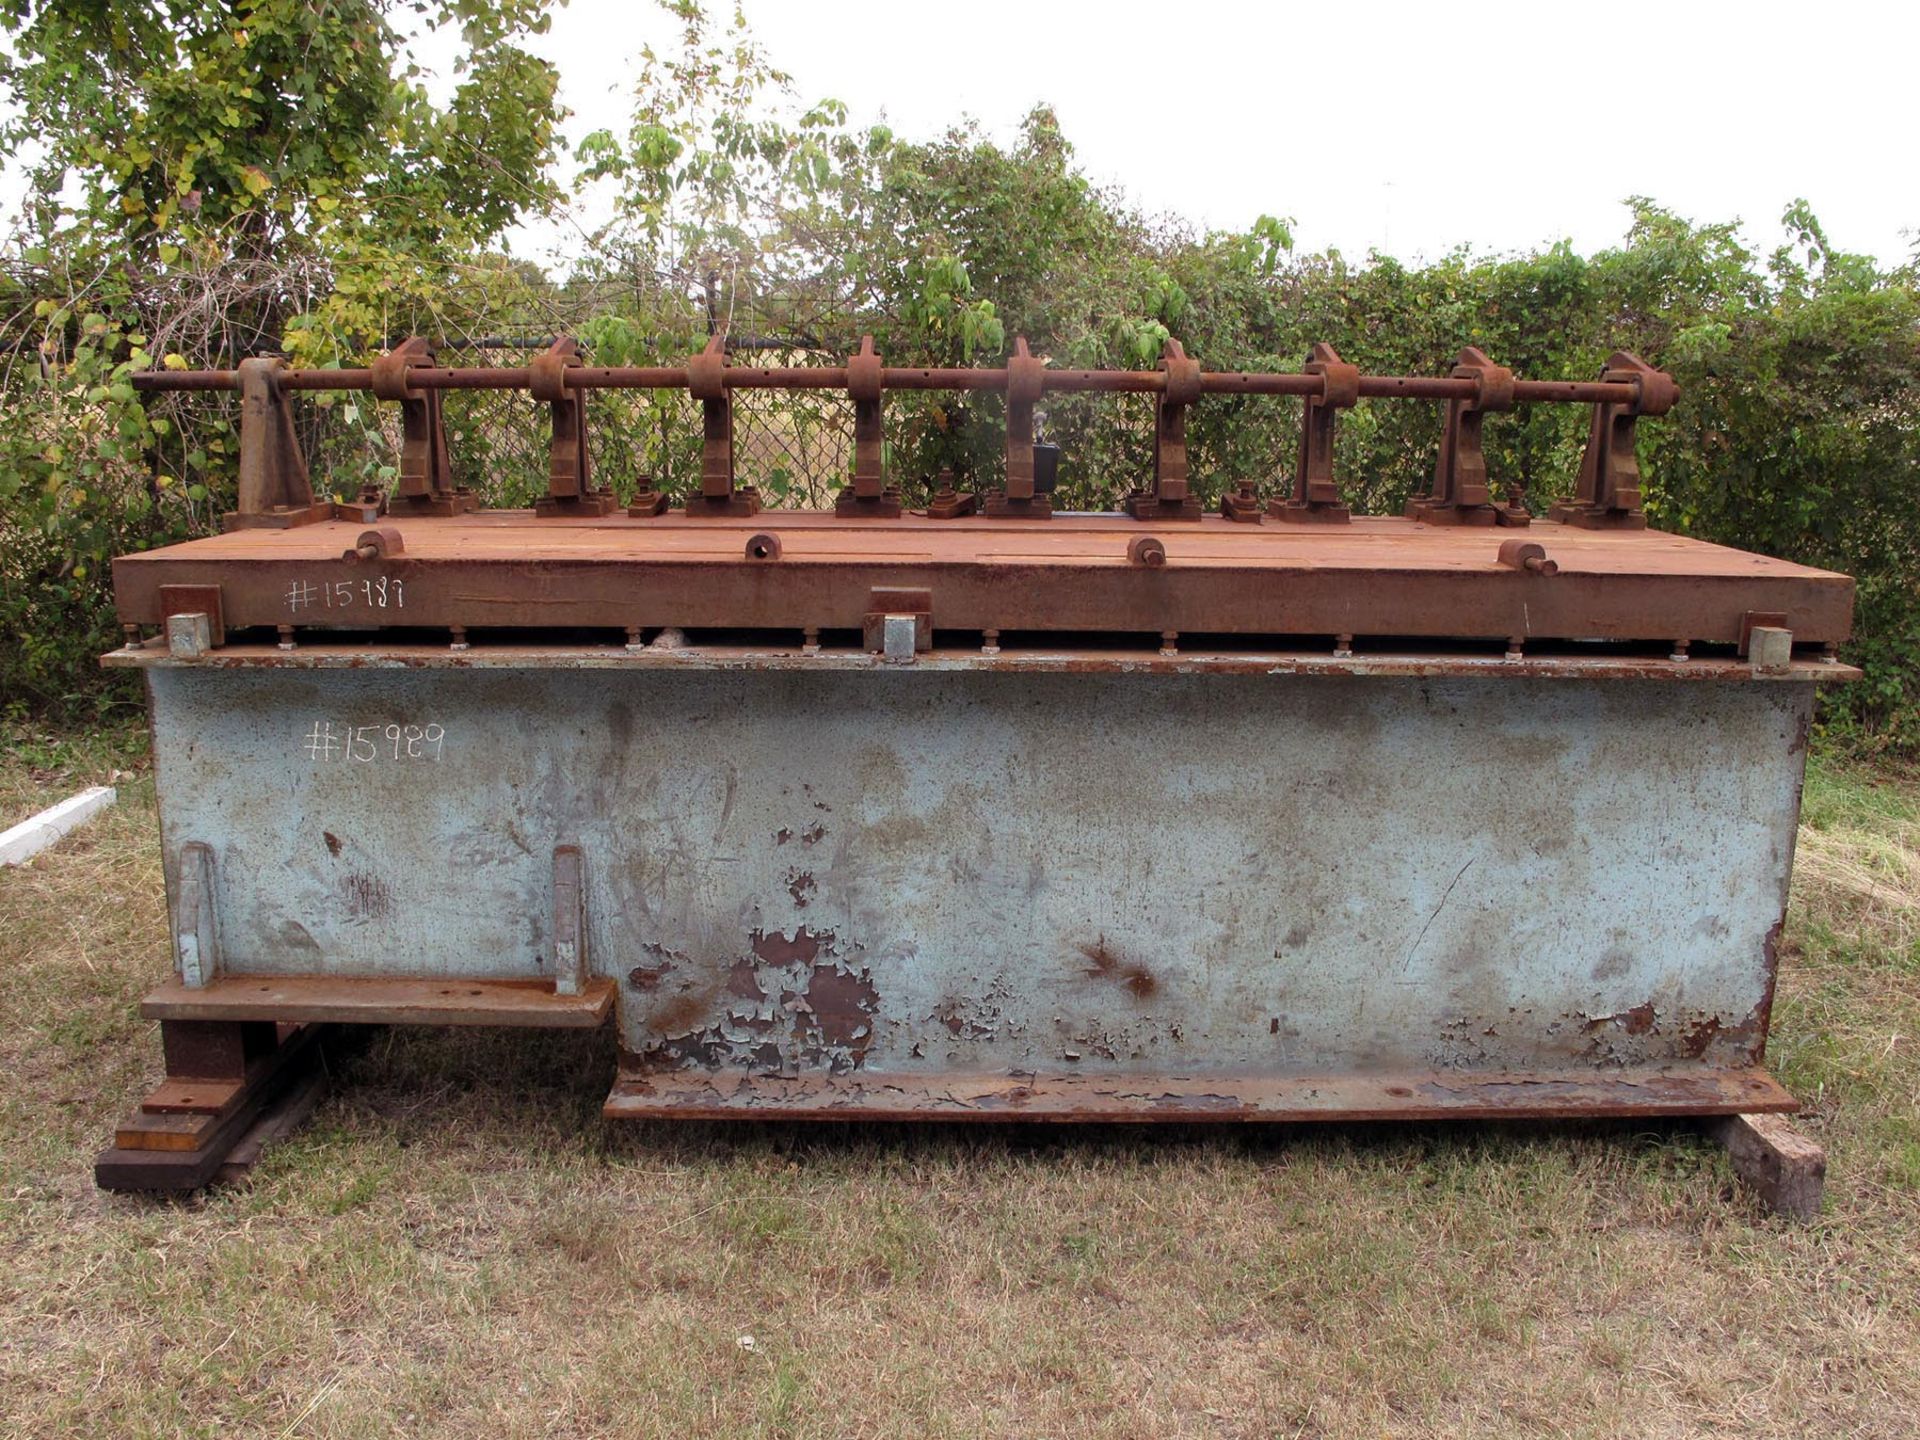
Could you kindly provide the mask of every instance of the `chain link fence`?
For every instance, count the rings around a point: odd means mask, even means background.
[[[829,508],[852,468],[852,406],[847,396],[835,392],[743,390],[734,395],[736,482],[757,487],[768,503],[797,508]],[[586,402],[593,479],[626,500],[647,482],[677,499],[697,486],[702,422],[700,406],[684,391],[595,390]],[[443,414],[455,482],[474,490],[489,507],[524,507],[547,491],[550,424],[546,407],[523,390],[453,390],[443,392]],[[294,398],[296,423],[317,491],[346,499],[365,486],[391,488],[400,440],[400,411],[363,393],[317,391]],[[459,364],[508,366],[525,364],[527,349],[489,348],[461,351]],[[237,425],[237,405],[224,396],[187,396],[195,412],[186,423],[208,424],[210,405],[233,413],[219,417]],[[833,356],[787,354],[779,364],[832,363]]]

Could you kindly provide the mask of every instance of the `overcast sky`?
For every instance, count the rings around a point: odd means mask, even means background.
[[[1262,212],[1295,217],[1300,246],[1431,257],[1461,243],[1499,252],[1570,240],[1584,252],[1618,242],[1628,221],[1621,200],[1643,193],[1697,220],[1742,219],[1763,251],[1777,242],[1779,212],[1796,195],[1809,198],[1837,247],[1904,260],[1920,220],[1916,159],[1920,6],[1912,3],[1509,5],[1158,0],[962,0],[935,6],[904,0],[745,0],[749,24],[775,63],[793,74],[800,99],[842,99],[855,126],[883,119],[903,136],[931,136],[966,114],[1004,141],[1035,102],[1052,103],[1089,176],[1200,227],[1242,228]],[[559,66],[572,139],[598,127],[623,128],[638,46],[672,44],[675,26],[647,0],[570,0],[537,46]],[[524,254],[548,259],[556,234],[531,230],[515,241]]]

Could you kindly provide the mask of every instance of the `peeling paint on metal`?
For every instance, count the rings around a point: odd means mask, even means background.
[[[911,671],[218,668],[186,666],[150,670],[166,855],[198,839],[216,847],[222,946],[237,973],[535,978],[552,950],[552,847],[579,844],[586,868],[588,955],[618,986],[623,1048],[660,1071],[935,1078],[945,1073],[1227,1074],[1556,1071],[1590,1075],[1631,1066],[1751,1066],[1764,1043],[1811,687],[1573,678]],[[315,718],[342,725],[444,725],[444,753],[431,765],[318,763],[300,742]]]

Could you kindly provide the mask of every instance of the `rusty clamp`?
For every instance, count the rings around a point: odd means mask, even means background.
[[[1187,356],[1179,340],[1169,339],[1165,344],[1160,367],[1165,381],[1155,397],[1155,440],[1153,489],[1129,495],[1125,502],[1126,512],[1137,520],[1200,521],[1203,513],[1199,500],[1190,493],[1186,424],[1187,408],[1198,401],[1202,393],[1201,370],[1198,361]]]
[[[701,352],[688,360],[685,369],[689,393],[703,404],[703,431],[700,490],[687,501],[685,513],[690,516],[737,517],[753,515],[762,508],[759,494],[752,486],[736,486],[732,402],[726,379],[725,332],[715,332]]]
[[[563,336],[529,363],[529,389],[534,398],[550,405],[549,493],[535,502],[534,511],[539,516],[605,516],[619,507],[611,491],[593,488],[590,477],[590,458],[586,435],[584,395],[566,385],[566,370],[582,365],[577,340]]]
[[[332,505],[314,501],[308,467],[298,440],[286,394],[279,381],[285,366],[278,358],[257,357],[240,360],[236,370],[241,397],[241,424],[237,508],[223,518],[228,531],[252,528],[288,528],[331,518]]]
[[[407,371],[415,366],[431,368],[437,359],[435,347],[424,337],[411,337],[372,362],[370,387],[377,398],[399,402],[402,410],[402,441],[398,482],[387,508],[393,514],[452,516],[476,509],[479,501],[469,490],[454,487],[439,390],[410,388]]]
[[[1277,519],[1291,523],[1349,523],[1350,515],[1333,474],[1333,448],[1339,412],[1356,404],[1359,397],[1359,368],[1342,361],[1331,345],[1314,343],[1303,370],[1321,378],[1320,394],[1303,396],[1303,422],[1292,489],[1286,499],[1275,497],[1268,510]]]
[[[1018,338],[1006,367],[1006,433],[1004,489],[988,494],[984,513],[993,517],[1046,519],[1052,515],[1051,496],[1037,492],[1034,447],[1034,409],[1045,388],[1045,361],[1032,356],[1025,338]]]
[[[1671,376],[1648,365],[1630,352],[1616,351],[1609,359],[1600,378],[1605,383],[1626,383],[1633,387],[1633,399],[1627,402],[1605,401],[1595,404],[1588,442],[1582,460],[1575,499],[1554,505],[1548,519],[1585,528],[1641,529],[1646,527],[1636,449],[1636,421],[1642,416],[1658,417],[1667,413],[1678,398],[1678,388]]]
[[[1472,397],[1447,400],[1445,425],[1430,492],[1407,501],[1404,517],[1425,524],[1466,526],[1527,525],[1531,518],[1516,496],[1506,507],[1493,504],[1483,446],[1483,429],[1485,414],[1513,409],[1516,397],[1515,380],[1512,370],[1495,364],[1478,348],[1469,346],[1460,351],[1450,375],[1475,383]]]
[[[1515,538],[1504,541],[1500,545],[1497,557],[1499,563],[1513,569],[1549,577],[1557,574],[1559,569],[1558,563],[1549,557],[1543,545],[1537,542]]]
[[[353,547],[344,551],[341,558],[346,561],[356,562],[374,561],[396,557],[404,553],[404,541],[400,531],[393,526],[380,526],[362,531]]]
[[[882,415],[883,367],[871,335],[863,336],[858,352],[847,361],[845,382],[854,407],[854,463],[852,484],[836,495],[835,512],[842,517],[896,518],[902,512],[899,488],[886,485],[884,467],[884,435]]]

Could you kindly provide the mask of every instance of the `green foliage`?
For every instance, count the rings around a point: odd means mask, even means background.
[[[0,15],[12,42],[0,75],[19,111],[0,136],[9,154],[29,143],[42,223],[90,224],[143,257],[201,233],[220,233],[264,254],[293,237],[326,247],[336,226],[403,248],[455,237],[470,244],[498,233],[529,203],[554,196],[544,173],[553,151],[555,74],[511,42],[522,33],[547,28],[544,0],[487,5],[474,0],[441,0],[427,23],[462,27],[461,80],[447,108],[433,106],[379,0],[246,0],[233,5],[194,0],[146,4],[74,0],[10,0]],[[61,184],[77,176],[86,194],[78,215],[60,215]]]
[[[231,404],[141,403],[126,377],[150,366],[230,365],[238,356],[283,346],[301,364],[361,359],[396,332],[457,333],[465,321],[546,289],[544,278],[484,251],[510,222],[558,198],[549,172],[556,146],[555,72],[513,42],[546,26],[545,0],[449,0],[401,7],[462,34],[452,99],[436,107],[382,0],[162,0],[7,0],[0,8],[0,84],[12,104],[0,148],[30,182],[22,231],[7,248],[0,277],[1,340],[11,357],[0,383],[9,423],[0,427],[0,624],[23,638],[0,652],[0,695],[7,705],[81,710],[121,698],[91,674],[91,657],[115,639],[108,593],[111,556],[204,531],[230,500],[236,448]],[[385,457],[359,445],[352,462],[320,472],[338,490],[381,474]]]
[[[279,344],[300,364],[355,364],[393,335],[571,331],[616,366],[688,354],[721,328],[789,364],[834,363],[869,332],[890,364],[993,364],[1018,336],[1060,367],[1151,367],[1172,338],[1211,369],[1294,369],[1317,340],[1372,372],[1434,373],[1470,344],[1529,377],[1590,377],[1620,348],[1673,370],[1683,390],[1673,414],[1641,428],[1647,502],[1660,526],[1855,574],[1860,586],[1853,659],[1869,674],[1826,711],[1831,732],[1860,746],[1920,747],[1920,281],[1912,265],[1889,269],[1834,249],[1805,201],[1786,207],[1787,245],[1758,257],[1734,224],[1697,223],[1638,198],[1622,245],[1585,257],[1564,244],[1521,256],[1455,252],[1417,268],[1385,255],[1297,254],[1292,219],[1264,214],[1243,233],[1193,233],[1087,181],[1052,111],[1038,106],[1004,146],[967,124],[922,141],[850,126],[838,101],[801,102],[734,13],[718,21],[696,0],[663,0],[677,43],[641,52],[629,124],[580,144],[577,177],[614,201],[564,281],[488,250],[508,223],[556,203],[554,75],[515,43],[546,25],[545,1],[421,0],[429,22],[461,29],[460,81],[449,103],[433,105],[382,0],[0,1],[12,47],[0,69],[17,114],[0,140],[36,177],[29,230],[0,273],[15,358],[0,383],[13,422],[0,429],[0,619],[22,639],[0,662],[0,694],[37,707],[95,704],[89,656],[112,641],[105,577],[112,554],[205,530],[229,501],[234,454],[232,402],[220,396],[139,404],[126,377],[149,363],[206,365]],[[1062,449],[1061,500],[1074,507],[1109,507],[1151,474],[1150,407],[1143,397],[1051,395],[1039,423]],[[1004,444],[999,397],[924,392],[889,399],[887,465],[917,501],[945,468],[965,484],[993,484]],[[745,476],[778,501],[821,504],[832,494],[845,400],[812,392],[740,403]],[[673,495],[697,475],[698,413],[682,392],[626,391],[595,397],[594,466],[622,492],[646,477]],[[1359,508],[1390,513],[1431,474],[1441,425],[1437,406],[1363,402],[1343,422],[1336,463]],[[1206,499],[1241,480],[1283,485],[1297,442],[1297,401],[1214,396],[1192,413],[1188,445]],[[522,399],[458,394],[447,402],[456,471],[496,503],[526,503],[544,484],[537,409]],[[1577,407],[1536,405],[1490,420],[1485,437],[1492,474],[1538,509],[1571,490],[1588,421]],[[392,477],[388,417],[345,397],[302,406],[316,476],[337,495]]]

